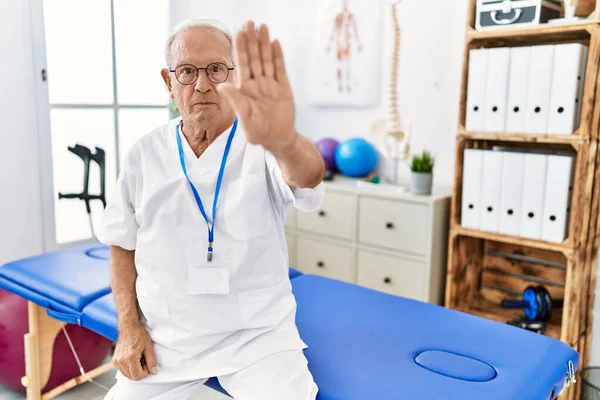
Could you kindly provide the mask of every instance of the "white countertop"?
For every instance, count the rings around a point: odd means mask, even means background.
[[[377,197],[381,197],[405,200],[422,203],[431,203],[443,199],[451,197],[452,193],[452,187],[448,186],[433,186],[431,195],[415,195],[410,192],[410,185],[402,186],[386,183],[372,184],[360,179],[349,178],[341,175],[336,175],[332,181],[325,181],[325,186],[327,190],[365,195],[371,195]]]

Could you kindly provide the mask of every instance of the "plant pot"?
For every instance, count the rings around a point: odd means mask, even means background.
[[[430,172],[425,173],[423,172],[416,172],[412,171],[411,174],[411,193],[419,195],[426,195],[431,194],[432,188],[432,180],[433,174]]]

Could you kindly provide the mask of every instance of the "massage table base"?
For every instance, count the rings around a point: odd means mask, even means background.
[[[29,332],[24,336],[26,374],[20,381],[26,389],[27,400],[46,400],[54,398],[78,385],[91,380],[100,375],[113,369],[112,363],[108,363],[69,380],[45,393],[41,391],[49,381],[51,370],[53,349],[56,338],[66,323],[52,318],[47,315],[46,309],[28,300],[28,312]]]

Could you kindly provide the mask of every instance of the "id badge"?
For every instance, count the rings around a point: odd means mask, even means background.
[[[225,262],[216,260],[209,262],[205,260],[203,261],[190,261],[188,265],[188,294],[196,295],[197,294],[229,294],[229,279],[230,281],[229,267]]]

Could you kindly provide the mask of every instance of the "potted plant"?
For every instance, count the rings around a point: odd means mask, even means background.
[[[431,194],[433,169],[435,163],[435,159],[429,151],[424,151],[420,154],[413,155],[411,165],[411,193],[423,195]]]

